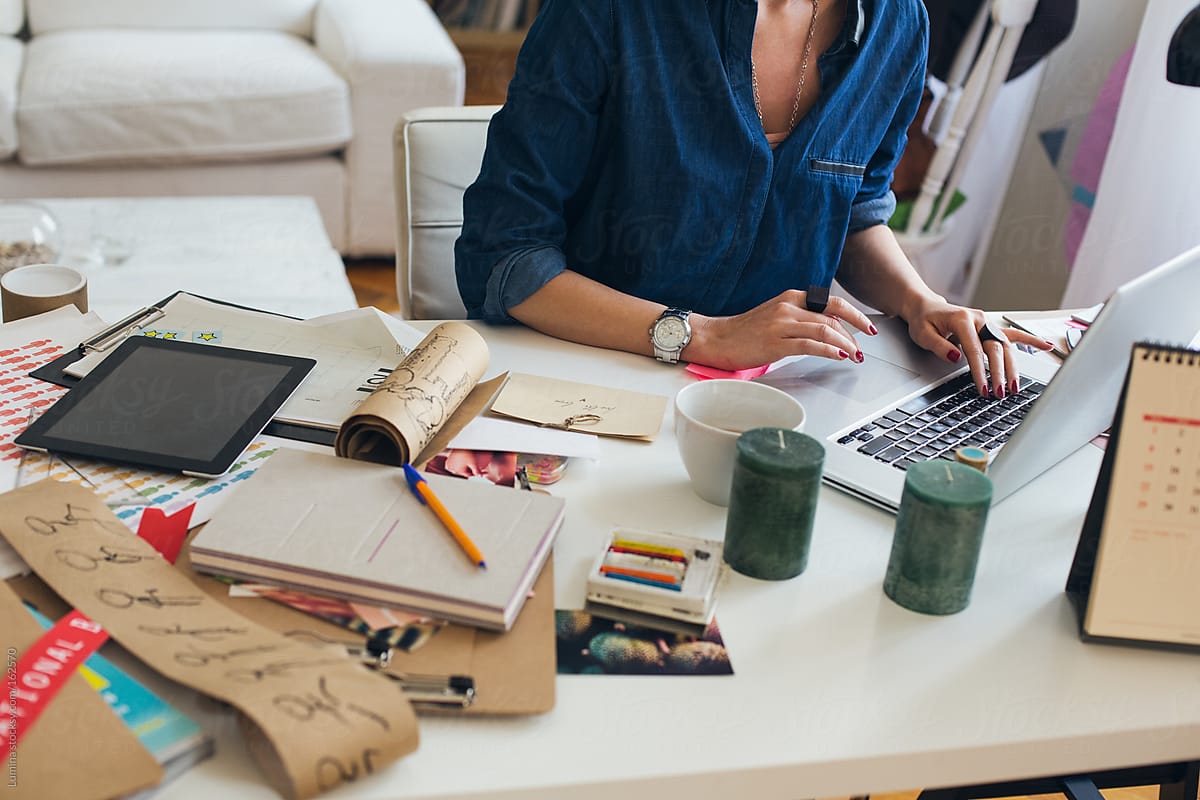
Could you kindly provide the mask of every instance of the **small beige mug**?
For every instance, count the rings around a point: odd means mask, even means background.
[[[17,268],[0,275],[0,307],[5,323],[50,311],[72,303],[82,312],[88,311],[87,281],[85,276],[77,270],[67,266],[51,264],[35,264]]]

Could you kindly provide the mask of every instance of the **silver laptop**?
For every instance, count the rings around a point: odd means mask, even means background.
[[[807,410],[806,433],[824,441],[826,448],[824,479],[833,486],[891,511],[898,508],[907,467],[917,461],[933,458],[953,459],[957,448],[972,445],[988,450],[995,502],[1000,501],[1108,428],[1112,423],[1133,342],[1147,340],[1188,344],[1200,328],[1200,251],[1199,246],[1122,286],[1112,295],[1061,368],[1047,358],[1016,352],[1016,365],[1021,374],[1021,392],[1000,400],[979,398],[966,365],[956,367],[916,347],[909,338],[906,325],[894,319],[877,322],[879,336],[857,336],[867,360],[862,365],[805,358],[781,366],[759,379],[801,399]]]

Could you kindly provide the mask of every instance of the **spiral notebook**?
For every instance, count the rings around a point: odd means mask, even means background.
[[[1079,613],[1081,634],[1085,639],[1147,644],[1200,650],[1200,351],[1138,342],[1134,347],[1107,448],[1066,588]]]

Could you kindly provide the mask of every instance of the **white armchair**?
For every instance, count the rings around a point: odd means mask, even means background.
[[[335,246],[349,256],[392,254],[395,245],[390,132],[405,111],[422,106],[462,104],[465,74],[462,58],[424,0],[108,0],[0,0],[0,197],[297,194],[315,197]]]
[[[453,248],[463,225],[463,194],[480,172],[490,120],[500,106],[466,106],[420,109],[407,113],[395,127],[394,158],[397,222],[396,276],[400,315],[407,319],[462,319],[467,315],[457,288]]]

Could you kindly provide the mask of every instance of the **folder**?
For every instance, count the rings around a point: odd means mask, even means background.
[[[161,767],[108,705],[100,693],[89,687],[83,676],[78,674],[71,678],[19,741],[16,750],[19,781],[13,786],[5,786],[4,798],[70,797],[88,800],[120,796],[157,785],[164,775]],[[45,633],[8,585],[0,585],[0,630],[4,631],[5,646],[22,653]],[[8,699],[9,685],[5,684],[4,699]]]

